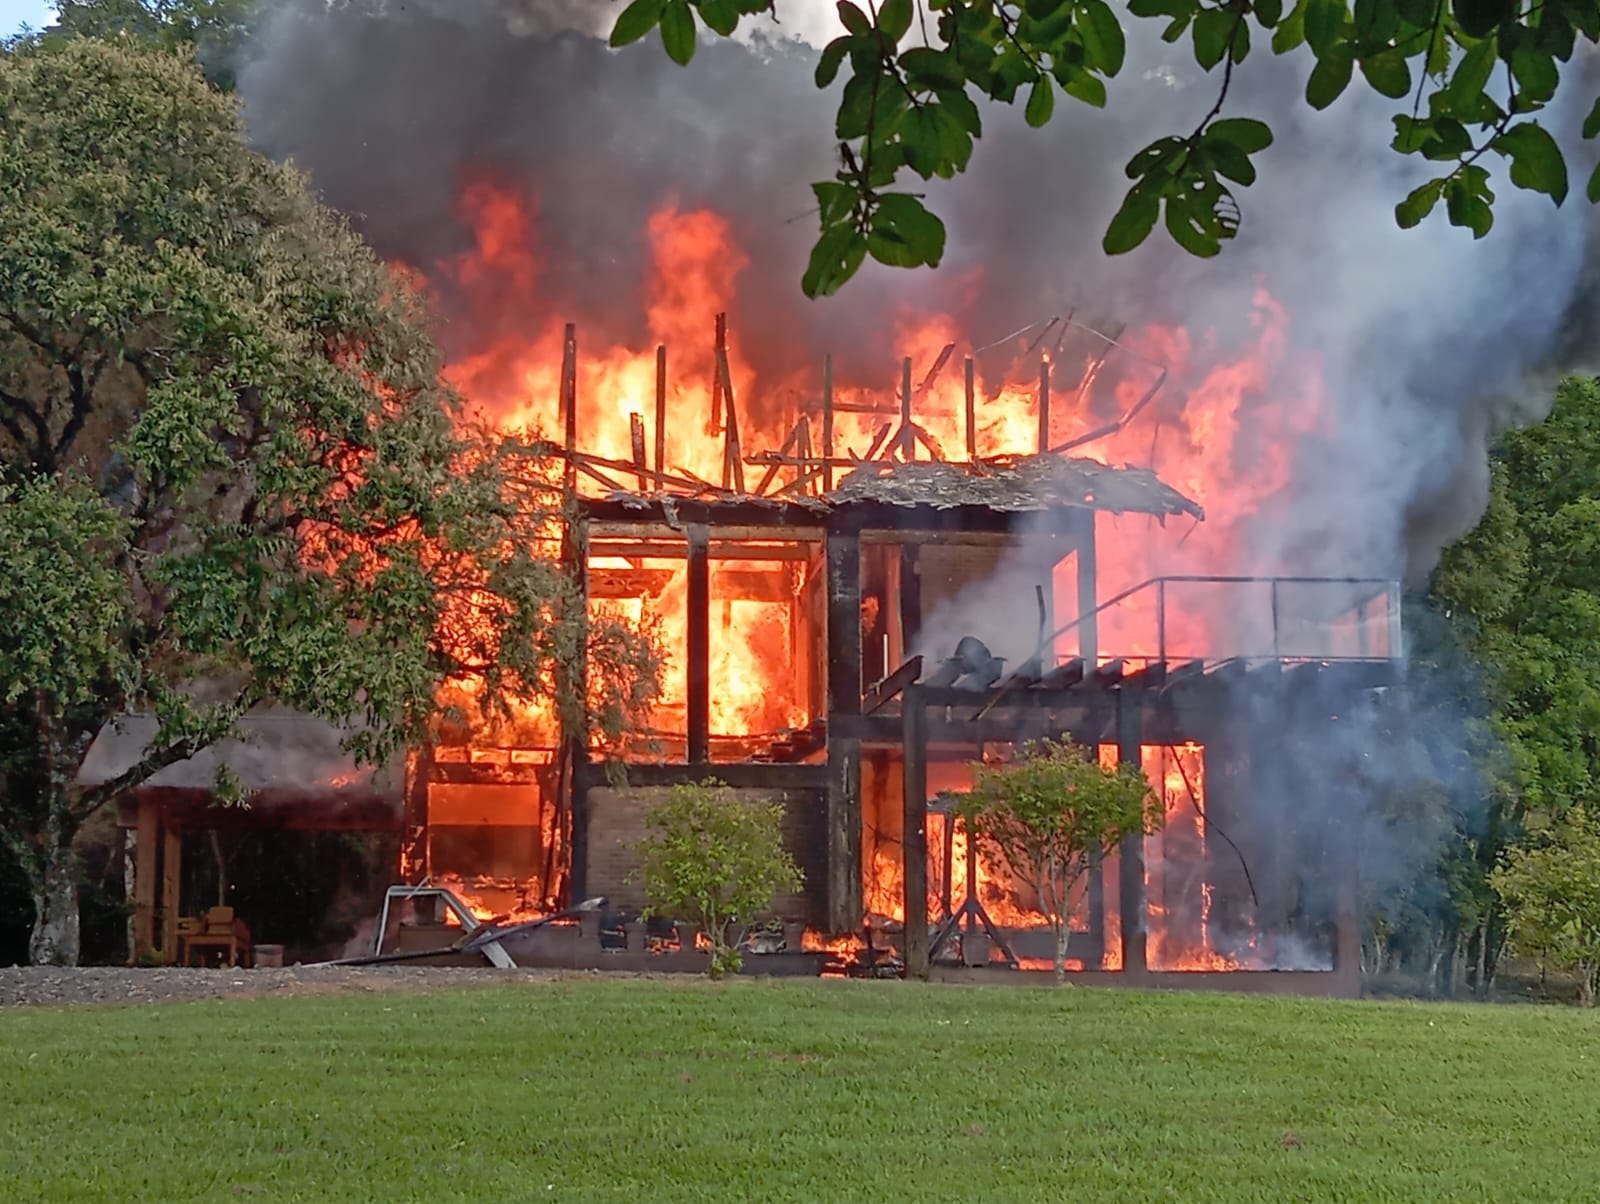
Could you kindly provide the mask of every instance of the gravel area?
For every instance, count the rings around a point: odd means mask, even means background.
[[[419,990],[473,985],[588,978],[589,972],[555,970],[397,966],[369,967],[299,966],[242,970],[183,968],[77,968],[22,967],[0,968],[0,1007],[102,1004],[145,1004],[273,995],[296,996],[398,989]]]

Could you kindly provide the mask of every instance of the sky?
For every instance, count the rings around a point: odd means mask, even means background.
[[[55,5],[44,0],[0,0],[0,36],[7,36],[16,32],[24,23],[36,29],[44,27],[54,19]]]

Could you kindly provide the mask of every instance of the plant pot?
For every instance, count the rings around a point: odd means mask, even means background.
[[[783,924],[783,934],[786,952],[797,953],[803,951],[806,924],[798,922],[791,922]]]
[[[697,951],[697,937],[701,930],[700,925],[686,922],[678,922],[674,925],[682,952],[689,953]]]
[[[963,963],[968,967],[986,967],[990,961],[991,943],[989,936],[984,932],[966,931],[960,937]]]

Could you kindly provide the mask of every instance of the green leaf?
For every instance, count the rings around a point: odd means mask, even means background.
[[[943,256],[946,234],[943,222],[928,210],[919,198],[906,194],[881,194],[873,218],[873,234],[900,242],[911,259],[909,266],[921,265],[937,266]],[[869,250],[883,262],[890,262],[880,256],[869,237]]]
[[[1271,45],[1274,53],[1280,55],[1295,49],[1305,42],[1305,15],[1309,0],[1298,0],[1294,7],[1275,29]]]
[[[955,89],[939,89],[936,94],[939,104],[956,122],[960,127],[973,137],[981,137],[982,131],[981,117],[976,105],[964,91]]]
[[[1165,208],[1165,224],[1174,241],[1191,254],[1201,258],[1210,258],[1220,253],[1221,241],[1213,227],[1209,211],[1204,209],[1184,192],[1175,192],[1167,197]]]
[[[1231,143],[1225,141],[1211,142],[1205,143],[1205,159],[1217,172],[1239,184],[1247,186],[1255,182],[1257,173],[1247,154]]]
[[[1197,0],[1130,0],[1128,7],[1131,14],[1137,17],[1146,18],[1161,16],[1178,18],[1190,15],[1199,7]]]
[[[1271,29],[1278,25],[1282,17],[1283,6],[1281,0],[1256,0],[1253,6],[1253,12],[1264,28]]]
[[[1062,84],[1063,91],[1082,102],[1097,108],[1104,108],[1107,99],[1105,85],[1100,78],[1078,71]]]
[[[1304,21],[1305,37],[1319,60],[1329,55],[1341,40],[1348,17],[1347,0],[1308,0]]]
[[[945,147],[939,110],[934,105],[923,105],[908,111],[900,129],[900,139],[905,151],[907,164],[925,179],[939,172],[945,160]]]
[[[1600,165],[1599,163],[1589,177],[1587,188],[1587,198],[1592,203],[1600,203]]]
[[[1586,140],[1595,138],[1600,132],[1600,98],[1597,98],[1585,119],[1582,128],[1582,137]]]
[[[1048,123],[1053,113],[1054,93],[1049,76],[1041,72],[1034,82],[1025,109],[1025,119],[1027,124],[1035,128],[1041,127]]]
[[[1102,241],[1103,250],[1108,255],[1123,254],[1142,244],[1148,237],[1160,215],[1159,193],[1141,182],[1130,189],[1118,211],[1110,223]]]
[[[650,32],[660,21],[667,0],[634,0],[619,14],[609,39],[609,45],[614,48],[621,47],[637,41]]]
[[[841,22],[850,34],[861,35],[870,33],[873,27],[871,21],[863,11],[849,0],[839,0],[836,7]]]
[[[1410,69],[1403,52],[1396,49],[1362,59],[1360,65],[1362,73],[1372,87],[1381,94],[1394,99],[1402,98],[1409,94],[1411,83]]]
[[[1436,178],[1415,189],[1401,202],[1396,206],[1395,212],[1397,224],[1403,229],[1409,229],[1416,226],[1432,212],[1442,194],[1444,181]]]
[[[735,32],[740,16],[737,0],[699,0],[698,9],[701,20],[712,30],[722,36],[729,36]]]
[[[1566,196],[1569,185],[1567,168],[1558,144],[1548,131],[1534,121],[1526,121],[1513,126],[1497,136],[1491,144],[1493,149],[1511,160],[1510,177],[1513,183],[1523,188],[1549,195],[1556,205],[1560,205]]]
[[[811,186],[820,209],[822,226],[829,227],[842,223],[850,215],[859,194],[855,188],[841,181],[821,181]]]
[[[1129,160],[1125,167],[1125,174],[1129,179],[1137,180],[1154,173],[1168,174],[1173,164],[1178,161],[1187,149],[1186,140],[1175,136],[1166,136],[1148,145]]]
[[[1493,213],[1477,178],[1468,170],[1450,180],[1445,186],[1445,195],[1447,214],[1452,225],[1471,229],[1475,239],[1480,239],[1488,233],[1493,223]]]
[[[1084,19],[1077,25],[1088,58],[1084,66],[1092,70],[1097,70],[1107,76],[1116,76],[1125,62],[1125,35],[1119,20],[1105,0],[1079,0],[1079,10]]]
[[[1552,99],[1559,84],[1559,74],[1554,56],[1548,52],[1539,50],[1525,40],[1513,52],[1510,67],[1524,97],[1542,104]]]
[[[840,224],[826,228],[810,255],[807,268],[802,278],[802,290],[805,296],[813,299],[833,294],[852,277],[865,257],[866,241],[850,224]]]
[[[964,87],[967,82],[967,76],[954,54],[925,47],[913,47],[900,54],[899,61],[901,68],[913,85],[931,88],[946,87],[957,88]]]
[[[1247,154],[1258,153],[1271,145],[1273,140],[1271,129],[1262,121],[1246,118],[1229,118],[1212,122],[1206,129],[1205,142],[1219,141],[1228,143]]]
[[[1513,16],[1516,8],[1515,0],[1452,0],[1452,10],[1463,31],[1471,38],[1483,37]]]
[[[691,61],[695,50],[696,36],[693,14],[687,0],[667,0],[660,22],[660,29],[663,45],[669,57],[681,66],[686,65]]]
[[[852,44],[853,39],[847,35],[833,40],[826,45],[820,55],[814,78],[816,87],[821,90],[829,87],[837,77],[840,68]]]
[[[1452,107],[1463,104],[1482,94],[1490,79],[1497,60],[1495,39],[1491,38],[1476,43],[1470,47],[1457,65],[1443,91],[1443,96]]]
[[[848,141],[864,136],[873,120],[874,80],[870,75],[857,74],[851,76],[845,85],[836,117],[835,135],[842,140]]]
[[[1318,60],[1310,75],[1305,92],[1307,102],[1315,109],[1322,110],[1331,105],[1347,88],[1353,76],[1354,60],[1347,49]]]
[[[898,43],[910,29],[913,16],[912,0],[882,0],[878,13],[878,30],[893,43]]]
[[[1234,14],[1229,9],[1203,9],[1194,20],[1193,42],[1196,61],[1202,68],[1209,71],[1219,63],[1227,52],[1229,39],[1233,32],[1236,22]]]

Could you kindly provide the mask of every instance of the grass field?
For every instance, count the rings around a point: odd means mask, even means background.
[[[1600,1016],[1550,1008],[1334,1002],[1089,990],[934,987],[893,983],[706,983],[608,980],[437,992],[0,1013],[0,1200],[696,1201],[701,1200],[1593,1200],[1600,1196]]]

